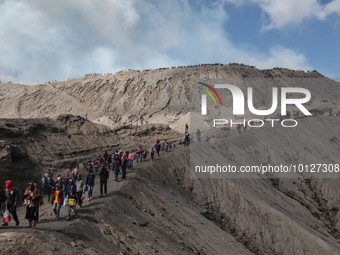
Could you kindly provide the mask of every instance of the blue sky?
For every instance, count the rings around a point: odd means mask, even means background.
[[[340,0],[211,0],[173,0],[169,1],[149,0],[61,0],[57,1],[35,0],[0,0],[0,81],[5,82],[35,83],[81,77],[88,73],[113,73],[126,69],[142,69],[209,63],[231,63],[235,62],[253,65],[260,69],[276,67],[284,67],[292,69],[316,70],[331,78],[340,78],[339,62],[340,54],[338,43],[340,36]]]

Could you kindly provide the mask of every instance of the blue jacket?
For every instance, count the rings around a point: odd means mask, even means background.
[[[68,183],[65,189],[65,196],[69,196],[70,194],[71,187],[73,187],[75,194],[77,192],[76,185],[74,184],[71,185],[69,184]]]

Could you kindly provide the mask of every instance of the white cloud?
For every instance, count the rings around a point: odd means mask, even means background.
[[[103,0],[99,1],[85,0],[64,0],[56,1],[34,0],[27,1],[21,0],[14,1],[0,0],[1,17],[0,22],[0,51],[2,55],[0,59],[0,77],[8,77],[13,78],[22,83],[39,83],[51,80],[64,80],[85,75],[87,73],[112,73],[124,69],[145,69],[158,67],[221,62],[219,63],[240,62],[255,65],[261,68],[268,68],[276,66],[282,66],[290,68],[310,68],[307,59],[298,52],[282,47],[274,47],[267,52],[258,52],[255,47],[250,50],[233,44],[225,30],[225,24],[229,17],[222,6],[191,6],[187,0],[162,1],[142,0]]]
[[[266,19],[263,29],[267,30],[274,29],[280,29],[289,26],[293,26],[298,25],[302,23],[307,20],[314,18],[321,20],[325,19],[330,15],[335,14],[340,15],[340,0],[333,0],[325,5],[321,4],[319,0],[243,0],[239,1],[233,0],[220,0],[220,3],[227,3],[234,4],[240,6],[247,4],[256,4],[261,8],[265,15]]]

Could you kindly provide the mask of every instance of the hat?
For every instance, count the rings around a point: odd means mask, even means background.
[[[78,173],[77,177],[81,177],[80,173],[79,175]]]
[[[48,173],[45,173],[45,177],[48,177],[49,176]]]
[[[73,179],[69,179],[69,182],[73,182]]]

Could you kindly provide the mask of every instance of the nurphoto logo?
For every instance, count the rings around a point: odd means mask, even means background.
[[[281,113],[281,117],[276,119],[275,118],[265,119],[255,119],[239,121],[238,122],[226,119],[213,119],[213,127],[220,125],[240,125],[254,127],[263,127],[266,122],[270,123],[273,128],[275,122],[280,122],[283,127],[294,127],[298,124],[296,120],[287,118],[290,114],[287,115],[287,106],[295,106],[306,116],[312,116],[312,114],[307,110],[303,104],[307,103],[311,98],[311,94],[308,89],[296,87],[280,87]],[[207,115],[208,110],[207,95],[211,96],[216,108],[217,103],[213,94],[208,89],[210,89],[217,97],[222,107],[223,103],[219,94],[215,89],[227,89],[231,93],[233,104],[232,109],[233,115],[245,115],[245,97],[243,92],[238,86],[230,84],[215,84],[214,87],[202,82],[198,82],[198,84],[205,86],[207,89],[199,87],[199,89],[206,93],[201,94],[201,115]],[[248,110],[253,114],[257,116],[267,116],[272,114],[277,110],[279,98],[279,87],[272,87],[272,106],[268,109],[257,109],[254,107],[253,92],[253,87],[247,87],[247,102]],[[301,98],[288,98],[288,95],[292,95],[295,94],[300,94],[305,95]],[[294,124],[287,124],[292,123]]]

